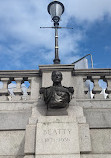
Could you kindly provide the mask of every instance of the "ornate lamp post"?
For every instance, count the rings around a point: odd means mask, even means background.
[[[59,49],[58,44],[58,31],[59,23],[62,13],[63,15],[64,10],[64,6],[61,2],[57,1],[54,1],[49,4],[47,9],[49,14],[50,14],[53,22],[54,22],[55,36],[55,59],[53,60],[54,64],[60,64],[60,62],[58,50]]]

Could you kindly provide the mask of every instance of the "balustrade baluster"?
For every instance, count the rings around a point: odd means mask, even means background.
[[[14,95],[12,100],[18,101],[21,100],[22,94],[21,85],[21,81],[22,83],[23,78],[14,78],[14,79],[16,83],[16,88],[14,88],[14,92],[15,96]]]
[[[4,88],[0,89],[0,96],[1,94],[0,99],[2,101],[7,101],[8,99],[8,84],[9,78],[1,78],[1,82],[3,82],[3,87]]]
[[[100,77],[101,76],[92,76],[92,80],[94,83],[94,87],[92,91],[94,95],[95,93],[94,98],[97,99],[104,99],[104,95],[102,94],[100,94],[102,90],[101,86],[100,88],[98,81],[99,83]]]
[[[105,76],[106,82],[107,82],[107,86],[106,91],[108,94],[109,99],[111,99],[111,76]]]
[[[29,88],[27,90],[28,94],[31,95],[31,84],[32,78],[28,78],[28,80],[30,84]]]
[[[85,77],[83,78],[84,86],[84,95],[85,99],[89,99],[90,97],[89,93],[89,89],[87,85],[86,87],[87,78]]]
[[[22,96],[22,100],[29,100],[30,98],[30,94],[31,92],[30,85],[28,89],[25,85],[23,88],[22,86],[22,91],[23,95]],[[27,80],[31,85],[31,78],[28,78]],[[25,83],[25,80],[24,81]],[[23,89],[24,89],[24,90],[23,91]]]

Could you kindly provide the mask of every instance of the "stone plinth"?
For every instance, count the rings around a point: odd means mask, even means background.
[[[61,116],[47,116],[43,117],[40,117],[38,120],[36,134],[36,147],[35,152],[36,158],[50,158],[48,157],[55,158],[73,158],[75,155],[75,158],[79,158],[80,157],[79,140],[78,129],[78,125],[75,117]]]

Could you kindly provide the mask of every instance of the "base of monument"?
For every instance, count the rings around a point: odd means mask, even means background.
[[[80,158],[79,138],[78,129],[78,125],[76,119],[76,117],[62,116],[44,116],[40,117],[39,118],[37,124],[36,137],[35,158]]]
[[[35,158],[80,158],[80,154],[72,154],[70,155],[36,155]]]

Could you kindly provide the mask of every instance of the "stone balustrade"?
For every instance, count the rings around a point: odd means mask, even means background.
[[[6,71],[0,71],[0,101],[17,101],[38,100],[39,96],[39,91],[40,87],[45,85],[45,82],[47,82],[46,85],[49,83],[48,87],[52,84],[51,80],[50,71],[45,70],[45,73],[41,72],[41,68],[39,72],[39,70],[30,70]],[[74,97],[76,99],[90,99],[94,100],[99,99],[111,99],[111,69],[79,69],[73,70],[75,69],[69,71],[73,72],[71,74],[71,75],[63,78],[63,85],[72,86],[75,88]],[[46,81],[41,79],[41,75],[46,75]],[[62,72],[65,77],[66,73],[64,70],[59,70]],[[65,84],[66,80],[68,82]],[[56,69],[54,66],[54,70]],[[51,71],[53,71],[52,68]]]
[[[24,71],[0,71],[0,101],[22,101],[33,100],[37,100],[38,89],[40,85],[40,75],[39,71],[35,70],[30,70],[26,71],[22,70]],[[36,92],[36,96],[35,94]]]
[[[75,85],[80,85],[78,90],[76,91],[78,91],[77,94],[82,93],[82,95],[80,95],[79,99],[111,99],[111,69],[77,69],[79,70],[74,70],[73,72],[73,76],[77,78],[77,84]],[[81,78],[81,81],[80,83],[80,79],[78,82],[78,78]],[[83,82],[83,84],[81,83],[82,82]]]

